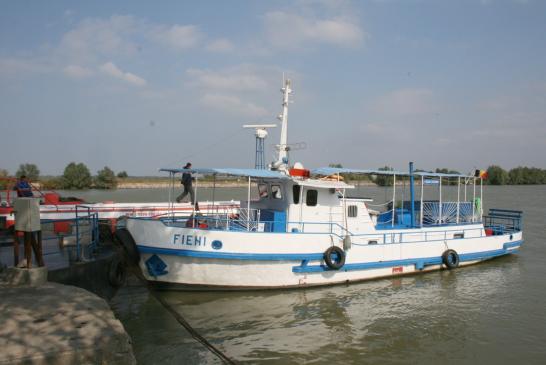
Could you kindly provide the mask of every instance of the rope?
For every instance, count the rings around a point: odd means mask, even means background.
[[[139,267],[132,266],[131,271],[141,282],[148,290],[153,297],[174,317],[179,324],[184,327],[193,338],[204,346],[221,360],[225,364],[236,364],[236,362],[231,359],[220,350],[213,345],[196,331],[175,309],[163,299],[151,285],[143,276],[141,271],[137,269]]]

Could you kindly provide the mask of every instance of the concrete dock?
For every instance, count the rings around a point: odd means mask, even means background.
[[[136,364],[132,349],[131,340],[120,321],[116,318],[105,300],[81,288],[49,282],[35,287],[30,286],[10,287],[0,284],[0,364]]]

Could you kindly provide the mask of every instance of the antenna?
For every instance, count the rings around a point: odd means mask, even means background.
[[[268,135],[267,128],[275,128],[277,124],[248,124],[243,126],[243,128],[251,128],[255,129],[256,142],[255,169],[265,169],[265,139]]]

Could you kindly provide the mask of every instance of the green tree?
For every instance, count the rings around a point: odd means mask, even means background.
[[[392,185],[394,180],[392,175],[376,175],[376,176],[373,181],[379,186],[388,186]],[[393,171],[393,168],[386,166],[380,168],[377,170],[384,171]]]
[[[96,188],[101,189],[112,189],[116,187],[117,185],[117,181],[116,177],[114,173],[109,167],[105,166],[103,169],[98,171],[94,184]]]
[[[3,169],[0,169],[0,190],[4,190],[8,188],[11,184],[11,182],[7,179],[3,179],[6,178],[7,178],[9,174],[7,170]]]
[[[40,181],[42,190],[51,190],[63,188],[63,178],[61,177],[47,177],[49,178],[44,178]]]
[[[546,184],[546,170],[535,168],[523,167],[519,166],[510,170],[508,174],[509,178],[509,183],[513,185],[530,184]]]
[[[488,167],[487,172],[488,176],[487,180],[488,184],[495,185],[503,185],[507,184],[509,180],[509,176],[508,172],[499,166],[496,165],[492,165]]]
[[[91,175],[89,170],[85,164],[81,163],[76,164],[75,162],[70,162],[66,167],[63,174],[62,179],[62,187],[65,189],[87,189],[91,187],[92,181]]]
[[[128,176],[127,172],[126,171],[122,171],[118,173],[117,176],[119,178],[127,178]]]
[[[435,171],[435,173],[449,174],[453,174],[458,175],[461,173],[455,170],[451,170],[446,168],[436,168]],[[456,179],[458,178],[448,178],[446,182],[443,178],[442,180],[442,183],[446,185],[456,185],[458,180]]]
[[[16,177],[20,177],[24,175],[31,181],[36,181],[39,179],[40,171],[36,165],[34,164],[28,163],[24,163],[26,164],[20,164],[19,168],[16,173]]]

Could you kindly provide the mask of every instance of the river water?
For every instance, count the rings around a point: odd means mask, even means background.
[[[238,292],[161,292],[162,296],[201,334],[238,363],[291,364],[334,364],[417,363],[426,364],[449,363],[546,364],[546,186],[504,186],[484,188],[484,207],[524,210],[524,244],[519,254],[500,258],[466,268],[428,273],[406,277],[311,289]],[[220,361],[193,339],[177,323],[137,281],[131,281],[112,301],[113,308],[131,336],[138,361],[142,364],[214,364]],[[83,196],[88,200],[145,201],[164,200],[168,194],[166,190],[114,190],[109,197],[102,192],[90,191]],[[364,187],[357,193],[383,201],[391,196],[390,188]],[[245,196],[245,189],[239,189],[237,199]],[[226,191],[222,191],[216,198],[227,199]],[[64,192],[82,197],[81,193]],[[457,194],[452,187],[450,195]]]

